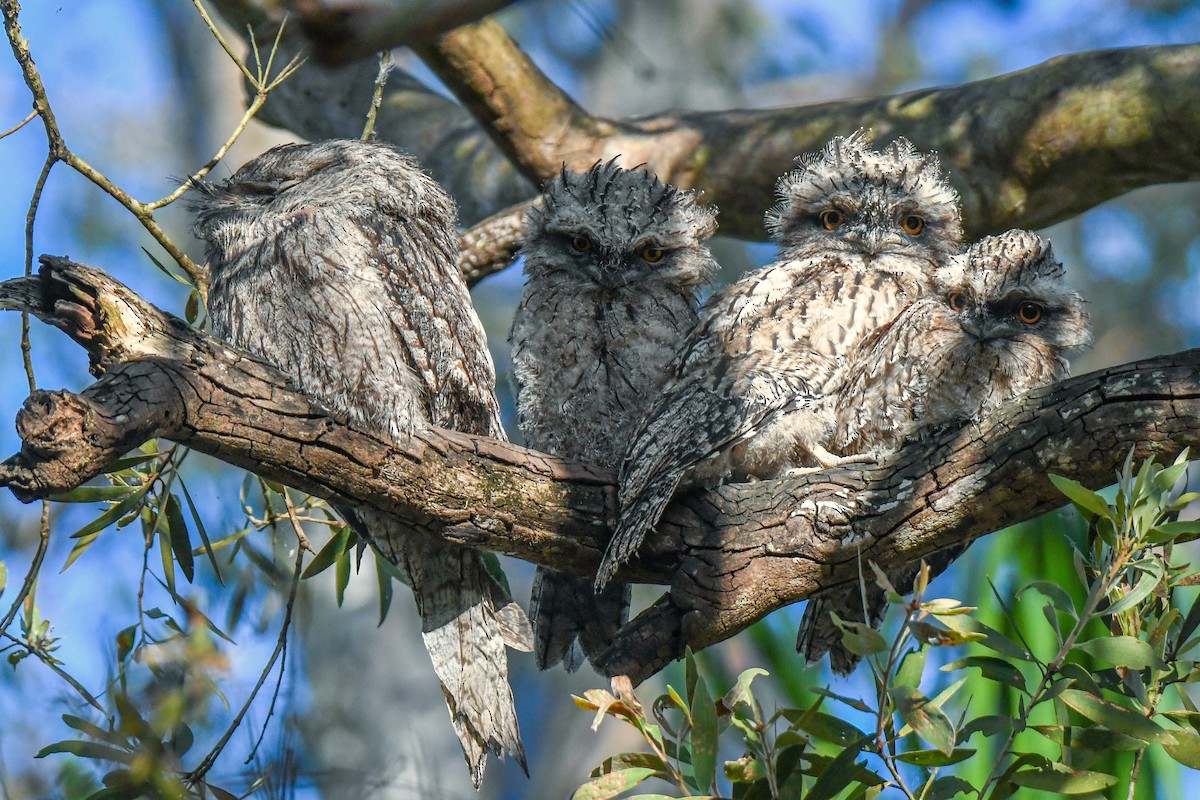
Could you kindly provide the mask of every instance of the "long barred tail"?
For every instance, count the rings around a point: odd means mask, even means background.
[[[535,576],[530,608],[535,638],[535,651],[538,667],[544,671],[561,662],[568,672],[575,672],[586,657],[589,661],[610,644],[616,632],[629,617],[630,587],[626,584],[610,583],[598,594],[594,593],[591,580],[539,567]]]
[[[357,527],[367,532],[383,555],[394,561],[411,585],[422,622],[422,634],[476,788],[480,786],[488,752],[500,757],[509,754],[528,772],[508,676],[506,645],[524,651],[532,650],[532,631],[525,614],[488,572],[480,553],[399,530],[394,520],[363,510],[352,515]]]

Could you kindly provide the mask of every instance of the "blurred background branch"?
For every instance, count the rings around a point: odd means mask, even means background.
[[[330,64],[339,64],[373,56],[379,50],[418,43],[489,15],[511,4],[517,0],[288,0],[286,7],[294,14],[312,45],[314,54],[319,61]]]

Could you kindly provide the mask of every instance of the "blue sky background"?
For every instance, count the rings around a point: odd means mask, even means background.
[[[506,23],[538,64],[594,112],[627,115],[675,105],[723,107],[795,103],[956,83],[1018,69],[1079,49],[1200,41],[1200,3],[1079,0],[890,3],[880,0],[823,3],[759,0],[753,3],[699,2],[667,28],[642,24],[651,12],[630,2],[525,0],[505,15]],[[140,200],[157,198],[210,155],[239,115],[243,96],[235,74],[186,4],[157,0],[89,0],[85,2],[27,2],[21,19],[68,144]],[[1083,370],[1200,344],[1200,192],[1195,184],[1142,190],[1047,230],[1075,282],[1090,300],[1098,345],[1077,366]],[[61,638],[59,659],[96,692],[112,669],[115,633],[131,622],[143,549],[135,526],[107,533],[69,572],[58,574],[71,545],[66,536],[96,514],[92,508],[60,507],[55,509],[54,537],[38,589],[38,604]],[[134,219],[84,179],[59,164],[46,189],[35,232],[34,253],[66,254],[109,271],[164,308],[180,312],[187,292],[156,270],[141,249],[159,250]],[[524,665],[514,678],[534,777],[530,784],[511,763],[489,770],[489,797],[558,796],[598,761],[593,750],[569,750],[588,740],[587,715],[566,710],[566,693],[602,683],[596,676],[536,676]],[[0,799],[51,795],[65,758],[31,759],[39,747],[70,734],[57,716],[78,706],[60,681],[31,659],[15,670],[0,665]],[[25,213],[46,146],[37,120],[0,143],[6,169],[0,188],[0,247],[6,256],[3,278],[23,270]],[[281,604],[259,581],[248,595],[247,612],[236,629],[223,689],[237,706],[272,648]],[[216,537],[242,526],[238,495],[243,475],[193,455],[188,486]],[[0,556],[10,573],[0,610],[6,610],[29,563],[39,512],[0,491]],[[90,383],[83,352],[59,333],[34,322],[32,339],[39,386],[78,389]],[[0,314],[0,449],[9,454],[19,445],[10,421],[27,393],[18,344],[19,317]],[[475,293],[502,374],[506,371],[505,333],[522,281],[516,268],[486,281]],[[298,747],[298,719],[318,704],[320,692],[308,685],[305,649],[296,645],[284,695],[288,712],[276,718],[267,740]],[[7,50],[0,60],[0,130],[28,114],[31,99]],[[1001,559],[997,549],[1013,545],[991,536],[937,585],[942,592],[970,591],[963,578]],[[188,593],[219,624],[226,618],[231,595],[204,566]],[[216,173],[218,177],[289,134],[255,126]],[[728,670],[760,663],[764,645],[744,634],[711,656]],[[725,241],[718,248],[729,274],[773,257],[773,247]],[[187,234],[188,214],[177,206],[161,214],[163,225],[198,258],[201,252]],[[217,773],[237,785],[248,738],[239,736]],[[768,625],[783,641],[793,634],[800,608],[777,613]],[[432,796],[470,797],[464,778],[448,774]],[[301,771],[301,796],[321,795],[321,777]],[[310,589],[314,609],[332,593],[327,574]],[[358,614],[370,622],[373,612],[369,576]],[[149,605],[169,605],[165,594],[151,587]],[[853,677],[839,686],[862,692],[867,684]],[[517,565],[513,584],[524,586],[529,570]],[[277,549],[284,564],[291,544],[281,535]],[[228,716],[214,703],[214,731]],[[250,719],[261,722],[267,710],[260,701]],[[1185,783],[1160,796],[1186,796]],[[538,766],[557,761],[560,775]]]

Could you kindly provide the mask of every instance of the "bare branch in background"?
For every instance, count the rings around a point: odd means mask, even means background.
[[[540,201],[535,200],[518,204],[495,214],[462,233],[459,238],[460,251],[457,263],[470,287],[484,278],[509,266],[517,256],[524,237],[524,221],[528,210]]]
[[[372,56],[378,51],[423,41],[484,17],[514,3],[517,0],[289,0],[287,7],[297,18],[301,28],[311,43],[314,55],[320,62],[336,65]]]
[[[1194,146],[1194,131],[1200,128],[1200,44],[1074,53],[1022,71],[944,89],[925,89],[895,96],[785,108],[707,112],[665,112],[635,119],[613,120],[590,116],[554,87],[490,21],[455,31],[422,52],[435,70],[481,119],[494,120],[505,149],[497,148],[467,111],[403,74],[394,74],[380,110],[379,137],[407,148],[458,199],[466,225],[533,195],[535,182],[549,176],[561,161],[580,167],[619,153],[631,164],[645,161],[670,183],[703,189],[721,211],[721,232],[745,238],[763,239],[762,213],[774,202],[774,182],[796,155],[819,148],[834,135],[872,126],[879,142],[904,134],[922,149],[938,149],[963,200],[964,217],[971,237],[1015,227],[1038,228],[1077,214],[1115,196],[1147,185],[1200,179],[1200,150]],[[372,88],[374,66],[366,62],[338,70],[310,64],[272,96],[263,113],[271,122],[307,138],[355,137]],[[274,23],[249,0],[216,0],[229,21],[251,21],[269,30]],[[517,159],[519,174],[504,153]]]
[[[140,442],[159,435],[321,497],[334,494],[397,516],[411,529],[463,545],[500,552],[577,575],[593,574],[610,534],[614,491],[611,473],[493,440],[435,429],[416,436],[408,448],[396,448],[328,418],[320,407],[287,387],[284,376],[148,304],[102,272],[58,258],[43,257],[40,274],[0,283],[0,308],[26,310],[62,330],[87,349],[100,379],[81,393],[35,392],[17,418],[23,449],[0,467],[0,482],[25,501],[69,489],[98,474]],[[858,578],[858,556],[886,566],[904,563],[1038,515],[1063,503],[1045,472],[1069,473],[1091,487],[1107,484],[1126,452],[1167,457],[1200,442],[1200,349],[1086,374],[1009,404],[975,425],[905,450],[888,463],[684,494],[673,503],[656,533],[647,538],[640,557],[616,578],[669,585],[667,594],[623,630],[602,661],[607,672],[642,680],[691,647],[697,650],[733,635],[777,608]]]

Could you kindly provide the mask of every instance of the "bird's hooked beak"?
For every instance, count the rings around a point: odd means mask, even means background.
[[[958,319],[960,325],[965,332],[974,338],[981,341],[988,339],[992,334],[994,326],[985,316],[983,312],[977,305],[959,314]]]
[[[610,289],[619,289],[631,283],[636,277],[635,271],[630,269],[624,258],[615,256],[605,256],[596,260],[593,273],[597,282],[603,287]]]

